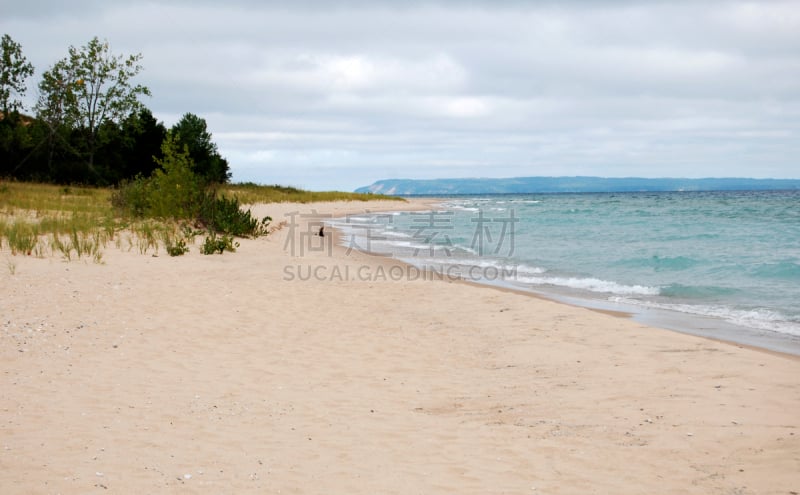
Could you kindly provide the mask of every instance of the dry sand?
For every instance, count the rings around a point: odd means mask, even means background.
[[[800,365],[799,359],[647,327],[626,319],[506,291],[449,281],[398,281],[378,276],[392,262],[338,248],[287,252],[286,238],[293,229],[285,228],[266,238],[242,241],[237,253],[203,257],[195,245],[186,257],[146,256],[108,246],[102,263],[18,257],[2,252],[0,311],[0,493],[279,493],[340,494],[363,493],[517,494],[596,493],[790,494],[800,492]],[[344,203],[308,205],[260,205],[255,209],[280,221],[287,212],[336,214],[398,207],[393,204]],[[299,266],[319,270],[313,280],[289,280]],[[361,269],[362,280],[344,280],[344,272]],[[301,228],[297,241],[321,242]]]

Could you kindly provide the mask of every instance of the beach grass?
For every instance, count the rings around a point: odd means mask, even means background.
[[[375,194],[356,193],[336,191],[308,191],[288,186],[272,185],[260,185],[252,183],[239,183],[235,184],[226,184],[220,187],[218,193],[237,197],[241,203],[246,204],[291,202],[296,203],[326,202],[333,201],[361,201],[394,200],[403,202],[407,200],[400,197]]]
[[[141,254],[158,254],[161,246],[170,254],[184,252],[200,233],[184,222],[159,219],[140,219],[126,216],[113,207],[111,200],[114,189],[78,186],[63,186],[50,184],[2,181],[0,185],[0,249],[8,249],[12,255],[23,255],[41,257],[58,254],[66,260],[89,259],[99,263],[102,259],[102,250],[110,243],[123,250],[135,250]],[[406,201],[401,198],[380,195],[339,192],[315,192],[277,185],[265,186],[249,183],[219,185],[217,195],[237,198],[241,204],[292,202],[395,200]]]
[[[13,182],[2,182],[0,186],[0,246],[9,248],[12,255],[27,255],[41,257],[58,254],[68,260],[87,257],[99,263],[102,258],[102,250],[120,228],[124,228],[124,220],[116,218],[110,203],[111,189],[74,186],[61,186],[49,184]]]
[[[97,215],[111,215],[112,211],[110,201],[111,189],[75,186],[62,186],[50,184],[4,181],[0,185],[0,212],[7,212],[15,210],[26,210],[34,212],[58,212],[79,213]]]

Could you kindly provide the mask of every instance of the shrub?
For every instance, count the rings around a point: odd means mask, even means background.
[[[188,252],[189,250],[184,239],[178,239],[175,244],[166,244],[166,250],[169,255],[173,257],[182,255]]]
[[[168,134],[162,145],[163,158],[155,160],[161,168],[155,170],[151,177],[149,187],[149,216],[163,218],[187,219],[196,217],[204,196],[202,182],[192,171],[192,162],[186,147],[181,148],[178,142],[172,135]]]
[[[205,195],[199,211],[198,220],[214,232],[221,232],[241,237],[254,237],[267,234],[267,227],[272,218],[266,217],[261,220],[252,217],[250,210],[243,211],[237,198],[216,197],[215,193],[211,192]]]
[[[223,235],[219,237],[212,231],[206,238],[201,248],[201,253],[205,255],[209,255],[217,253],[221,254],[226,250],[234,253],[239,246],[239,243],[233,241],[233,237],[229,235]]]
[[[113,206],[119,210],[138,218],[143,218],[150,212],[150,181],[138,174],[133,180],[123,180],[120,184],[117,190],[112,193],[111,200]]]
[[[230,198],[217,194],[216,190],[206,187],[203,180],[193,170],[193,163],[186,146],[181,146],[175,136],[168,134],[162,145],[163,158],[155,160],[160,167],[148,178],[137,176],[134,180],[122,183],[112,196],[112,205],[134,217],[185,220],[195,221],[209,232],[201,251],[205,254],[221,253],[227,250],[233,252],[239,245],[233,241],[233,236],[244,237],[255,237],[269,234],[268,228],[271,218],[267,217],[260,220],[253,217],[249,210],[243,212],[238,197]],[[188,252],[185,241],[168,237],[163,240],[168,253],[173,257]],[[146,249],[155,242],[147,232],[137,232],[147,243],[139,250]],[[193,239],[197,232],[193,232],[189,226],[183,237]]]

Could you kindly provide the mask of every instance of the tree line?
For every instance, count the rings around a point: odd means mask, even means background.
[[[151,94],[149,88],[134,81],[142,70],[140,54],[125,56],[112,53],[108,43],[95,37],[82,47],[69,47],[67,56],[42,73],[37,86],[38,95],[29,115],[23,102],[28,80],[34,73],[34,68],[24,55],[21,46],[6,34],[2,36],[0,59],[0,177],[28,181],[105,186],[114,185],[140,177],[149,177],[158,167],[158,161],[163,160],[162,145],[169,136],[186,151],[191,159],[193,173],[207,184],[227,182],[230,178],[229,164],[219,153],[203,118],[188,112],[170,129],[156,119],[140,99]]]

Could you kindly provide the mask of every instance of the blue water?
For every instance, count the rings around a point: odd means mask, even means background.
[[[784,341],[788,348],[800,342],[800,191],[783,192],[716,192],[552,194],[446,198],[433,212],[383,214],[349,218],[344,222],[352,235],[351,243],[419,266],[447,268],[467,278],[524,289],[610,309],[620,309],[647,314],[665,314],[690,330],[722,328],[747,335]]]

